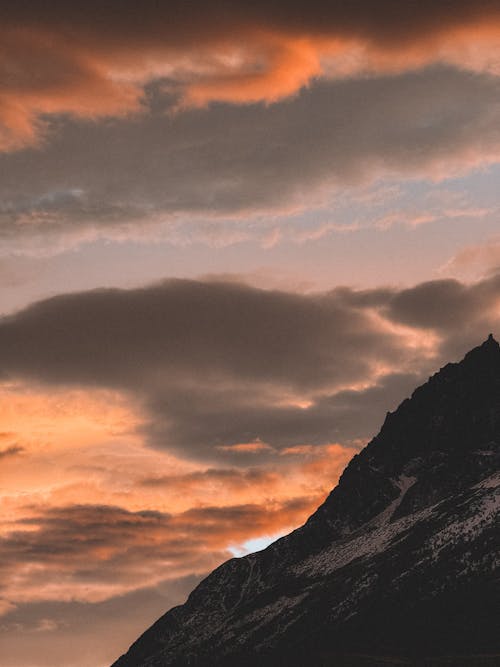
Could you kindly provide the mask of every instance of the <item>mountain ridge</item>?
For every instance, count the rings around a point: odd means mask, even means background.
[[[263,551],[224,563],[199,584],[184,604],[166,612],[112,667],[163,667],[308,664],[312,655],[364,653],[409,656],[453,653],[500,652],[494,626],[498,619],[498,541],[500,409],[500,346],[492,336],[468,353],[461,362],[447,364],[386,417],[379,433],[350,461],[332,492],[305,524]]]

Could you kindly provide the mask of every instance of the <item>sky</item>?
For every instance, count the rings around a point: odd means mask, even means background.
[[[436,370],[500,329],[500,1],[399,0],[205,2],[173,0],[54,2],[19,0],[2,9],[0,47],[0,649],[3,667],[108,667],[161,613],[184,600],[199,580],[222,561],[257,550],[303,523],[334,487],[347,462],[377,433],[386,415]]]

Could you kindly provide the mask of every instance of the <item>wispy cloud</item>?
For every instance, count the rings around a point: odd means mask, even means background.
[[[440,270],[443,274],[454,275],[461,277],[476,278],[490,274],[495,274],[500,267],[500,238],[494,237],[480,243],[472,244],[461,249],[442,266]]]

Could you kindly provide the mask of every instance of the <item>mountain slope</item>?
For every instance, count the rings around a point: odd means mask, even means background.
[[[459,364],[448,364],[387,416],[379,434],[350,462],[330,496],[302,527],[258,553],[228,561],[209,575],[191,594],[185,604],[169,611],[138,639],[112,667],[160,667],[262,665],[330,664],[328,656],[361,654],[402,656],[500,653],[499,575],[500,437],[500,346],[491,336],[480,347],[473,349]]]

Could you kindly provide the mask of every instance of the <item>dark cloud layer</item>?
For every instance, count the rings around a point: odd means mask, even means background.
[[[171,280],[156,286],[133,290],[103,290],[62,296],[40,302],[0,322],[0,364],[4,376],[62,385],[81,385],[113,388],[131,393],[143,408],[146,421],[141,428],[153,445],[179,450],[185,455],[205,459],[244,460],[244,449],[230,449],[234,444],[263,442],[270,448],[260,447],[259,457],[268,458],[278,448],[307,443],[348,442],[367,437],[375,430],[386,409],[391,408],[442,361],[459,356],[497,327],[500,279],[496,276],[470,286],[449,280],[424,283],[408,289],[378,289],[359,291],[342,288],[326,293],[307,295],[261,290],[238,284]]]
[[[307,412],[294,405],[295,396],[337,389],[370,378],[377,364],[405,360],[405,350],[398,338],[378,329],[367,311],[344,304],[334,293],[306,296],[290,293],[265,291],[231,283],[204,283],[178,280],[139,290],[104,290],[57,297],[34,305],[16,315],[3,319],[0,329],[1,364],[4,374],[45,382],[110,387],[132,392],[154,417],[145,431],[156,445],[169,446],[200,455],[231,457],[217,447],[263,438],[272,444],[281,446],[311,440],[320,444],[335,433],[328,414]]]
[[[99,234],[136,235],[169,220],[169,238],[185,242],[192,238],[209,238],[213,216],[256,215],[272,210],[285,212],[304,205],[321,204],[321,187],[335,187],[393,173],[408,175],[443,175],[495,157],[500,153],[498,113],[500,106],[500,87],[496,77],[442,68],[394,77],[317,84],[293,100],[266,107],[257,104],[246,107],[219,105],[204,111],[191,111],[171,117],[160,108],[139,120],[100,124],[75,124],[63,122],[57,126],[53,141],[42,151],[30,151],[0,156],[2,172],[0,218],[0,233],[6,240],[41,235],[53,243],[53,234],[85,239]],[[205,216],[197,229],[176,227],[176,215]],[[159,104],[158,89],[151,92],[151,105]],[[241,221],[235,228],[245,234]],[[235,229],[226,232],[231,240]]]
[[[30,24],[67,27],[68,31],[81,32],[92,31],[113,40],[113,36],[125,35],[135,39],[153,39],[158,35],[170,34],[173,40],[195,33],[198,28],[202,33],[221,32],[229,23],[248,22],[295,26],[300,32],[313,29],[320,32],[328,30],[396,42],[407,37],[443,31],[450,27],[472,22],[485,17],[494,18],[500,14],[500,4],[495,0],[479,0],[475,2],[442,0],[422,0],[418,3],[401,3],[394,0],[382,0],[376,3],[365,0],[352,0],[348,3],[336,1],[326,4],[318,0],[311,2],[274,0],[270,1],[258,0],[234,3],[223,0],[199,0],[186,5],[182,0],[164,1],[147,0],[139,5],[132,0],[103,3],[95,1],[66,3],[58,0],[43,8],[36,0],[24,0],[7,8],[3,19],[15,25]]]
[[[143,90],[148,83],[167,76],[179,94],[180,106],[203,106],[214,100],[236,103],[275,101],[292,95],[316,78],[411,70],[430,63],[462,61],[465,67],[487,70],[491,64],[491,44],[500,29],[500,4],[495,1],[450,3],[446,1],[414,3],[380,2],[298,2],[181,2],[118,2],[52,3],[48,8],[35,1],[10,4],[2,14],[0,62],[0,150],[14,150],[38,143],[47,131],[47,118],[61,113],[92,119],[143,113]],[[463,58],[463,50],[470,48],[473,57]]]
[[[488,309],[500,297],[500,277],[497,275],[473,285],[467,285],[455,280],[442,280],[425,282],[413,288],[402,290],[391,299],[389,304],[388,313],[391,318],[408,325],[451,332],[464,324],[467,319],[476,322],[480,321],[483,316],[488,319],[490,315]]]
[[[390,361],[398,350],[398,339],[381,331],[364,311],[341,304],[334,293],[306,296],[292,293],[265,291],[238,284],[171,280],[159,285],[135,290],[100,290],[56,297],[35,304],[15,315],[3,318],[0,329],[1,365],[3,371],[45,381],[105,385],[140,391],[141,382],[148,381],[151,389],[172,383],[179,392],[217,381],[222,390],[226,381],[267,382],[291,390],[304,390],[361,380],[370,372],[374,359]],[[358,355],[361,348],[366,350],[366,356]]]
[[[396,407],[400,400],[409,394],[421,377],[415,374],[402,375],[395,373],[375,387],[363,390],[335,391],[335,387],[326,388],[326,393],[314,398],[309,407],[305,408],[294,404],[281,406],[271,401],[259,400],[253,397],[242,397],[240,391],[224,392],[217,391],[193,392],[180,396],[154,397],[147,404],[155,418],[144,428],[150,442],[157,443],[173,442],[184,451],[204,453],[212,450],[220,458],[237,460],[245,464],[257,454],[259,459],[273,458],[273,450],[249,451],[246,458],[244,450],[230,449],[231,444],[263,442],[280,449],[305,443],[319,445],[330,442],[356,442],[376,431],[387,409]]]

